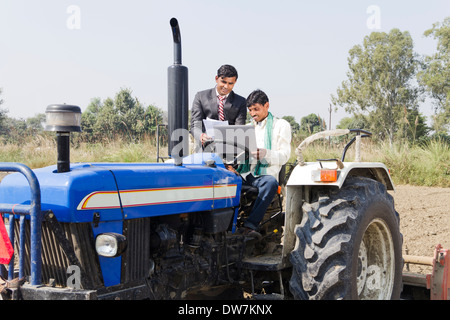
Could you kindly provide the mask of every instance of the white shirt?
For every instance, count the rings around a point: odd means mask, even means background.
[[[216,90],[217,104],[219,104],[219,96],[226,98],[223,100],[224,106],[225,104],[225,103],[229,95],[229,92],[227,95],[223,96],[219,94],[217,90],[217,86],[216,85]]]
[[[274,176],[278,182],[278,175],[281,168],[289,160],[291,152],[291,129],[290,125],[286,120],[273,117],[273,123],[271,149],[267,149],[267,152],[265,156],[261,161],[263,163],[269,163],[268,167],[262,169],[262,174]],[[265,132],[267,121],[267,117],[264,120],[258,123],[251,122],[255,127],[256,143],[258,148],[265,149]],[[251,161],[251,167],[250,172],[242,174],[243,177],[250,173],[254,174],[254,170],[256,165],[256,160]]]

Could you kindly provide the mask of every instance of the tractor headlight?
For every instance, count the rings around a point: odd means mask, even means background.
[[[106,257],[116,257],[122,254],[125,250],[127,246],[127,242],[126,237],[120,234],[114,233],[104,233],[100,234],[96,237],[95,246],[96,250],[99,255]]]

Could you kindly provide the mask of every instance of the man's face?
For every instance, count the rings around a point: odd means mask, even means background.
[[[217,90],[219,94],[224,96],[225,95],[229,94],[233,89],[234,86],[236,82],[236,77],[220,77],[216,76],[215,81],[216,79],[217,86]]]
[[[259,122],[265,119],[268,115],[269,106],[269,102],[267,102],[263,105],[262,105],[258,103],[251,105],[248,109],[248,111],[253,119],[255,120],[253,121]]]

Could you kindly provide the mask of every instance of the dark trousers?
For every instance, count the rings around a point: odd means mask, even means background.
[[[272,201],[277,191],[278,187],[278,182],[273,176],[267,175],[256,177],[249,173],[243,181],[243,183],[258,188],[258,196],[254,203],[253,208],[249,216],[245,222],[244,221],[244,226],[255,230],[258,228],[259,224],[263,218],[268,207]]]

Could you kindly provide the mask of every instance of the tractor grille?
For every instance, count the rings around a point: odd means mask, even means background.
[[[128,247],[122,257],[122,275],[121,282],[126,283],[148,277],[150,266],[150,218],[142,218],[124,221],[124,233],[128,241]],[[81,287],[85,289],[99,289],[104,287],[99,261],[95,250],[94,239],[90,223],[59,223],[65,237],[79,262],[81,269]],[[68,269],[71,264],[67,254],[48,221],[42,221],[42,250],[41,254],[42,260],[42,283],[58,287],[66,287],[68,278],[73,272],[67,273]],[[30,276],[30,220],[25,220],[25,237],[23,271],[24,276]],[[20,222],[17,218],[14,225],[15,233],[15,258],[18,262],[20,246],[19,242]]]
[[[74,250],[76,256],[79,261],[82,272],[81,277],[82,287],[88,289],[98,288],[103,286],[103,282],[97,257],[94,246],[94,242],[91,227],[89,223],[60,223],[62,231]],[[65,252],[48,222],[42,221],[42,280],[43,284],[52,285],[59,287],[65,287],[69,276],[67,270],[70,265],[69,260]],[[25,229],[25,233],[24,276],[30,276],[30,223],[27,219]],[[19,221],[15,220],[15,257],[17,260],[19,249]]]
[[[150,218],[142,218],[140,219],[126,220],[124,223],[124,234],[127,238],[128,242],[128,247],[124,254],[122,261],[122,276],[121,283],[127,283],[131,281],[143,279],[148,276],[150,265]]]

